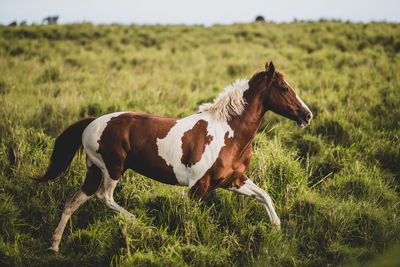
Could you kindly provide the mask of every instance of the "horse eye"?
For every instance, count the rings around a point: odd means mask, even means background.
[[[280,88],[281,92],[288,92],[288,88],[286,87],[282,87]]]

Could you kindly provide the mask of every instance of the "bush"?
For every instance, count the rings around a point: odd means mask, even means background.
[[[61,74],[59,69],[55,67],[50,67],[46,69],[45,69],[43,73],[39,78],[39,81],[43,83],[50,82],[56,82],[60,80],[60,78]]]
[[[102,106],[99,103],[95,102],[93,103],[91,103],[85,106],[82,106],[80,110],[79,116],[83,118],[83,117],[87,117],[91,116],[98,117],[104,113],[103,110]]]

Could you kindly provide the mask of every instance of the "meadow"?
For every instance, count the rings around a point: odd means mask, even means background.
[[[0,205],[0,265],[9,266],[237,266],[399,266],[400,214],[400,23],[349,23],[338,21],[317,22],[267,23],[203,26],[161,26],[72,24],[68,25],[0,26]],[[263,70],[265,62],[271,60],[314,113],[314,118],[308,129],[299,129],[293,122],[267,111],[261,127],[253,142],[253,156],[247,175],[271,195],[282,222],[282,231],[273,232],[264,207],[255,200],[219,189],[208,194],[201,203],[187,198],[187,188],[164,185],[129,171],[120,180],[114,194],[115,200],[138,218],[135,223],[115,213],[93,197],[72,214],[57,254],[47,252],[52,234],[59,221],[66,200],[81,184],[85,174],[84,155],[75,158],[70,169],[56,181],[40,185],[28,178],[43,174],[47,166],[55,139],[65,127],[85,116],[97,116],[116,111],[133,111],[175,117],[182,117],[195,113],[201,103],[209,102],[221,91],[238,78],[249,78],[257,71]]]

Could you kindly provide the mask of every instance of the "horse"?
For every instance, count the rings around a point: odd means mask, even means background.
[[[214,102],[201,105],[198,113],[182,118],[170,118],[132,112],[120,112],[103,115],[97,118],[91,117],[85,118],[69,126],[56,138],[54,147],[46,173],[35,180],[42,182],[54,179],[66,171],[76,153],[82,146],[86,154],[86,177],[80,188],[67,200],[58,225],[53,235],[50,250],[57,252],[67,221],[75,210],[90,197],[94,195],[114,211],[135,219],[134,215],[116,203],[112,196],[120,176],[129,168],[140,174],[163,183],[189,187],[188,195],[199,202],[208,191],[221,188],[255,198],[264,205],[274,230],[279,230],[281,223],[269,195],[248,178],[245,173],[249,167],[252,149],[252,141],[259,128],[265,113],[269,110],[295,121],[299,127],[303,128],[309,125],[312,118],[311,111],[285,80],[283,73],[276,71],[272,61],[265,64],[265,70],[255,73],[249,80],[238,79],[215,98]]]

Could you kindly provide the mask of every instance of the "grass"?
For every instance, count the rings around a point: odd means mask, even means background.
[[[400,236],[400,140],[400,24],[376,23],[361,24],[332,21],[315,22],[238,24],[227,26],[137,26],[75,24],[59,26],[36,26],[0,27],[0,227],[0,265],[22,265],[43,266],[64,265],[130,265],[226,266],[247,265],[260,266],[366,266],[395,265],[399,262],[398,251]],[[256,70],[261,70],[266,60],[273,60],[277,69],[285,73],[288,80],[314,113],[314,119],[310,127],[301,131],[290,121],[268,112],[254,141],[253,155],[248,176],[272,196],[282,223],[282,231],[273,233],[265,209],[254,200],[222,190],[209,193],[200,204],[187,198],[187,189],[161,184],[129,171],[120,181],[114,194],[116,201],[138,217],[135,224],[111,211],[96,199],[90,199],[74,213],[66,228],[58,254],[46,253],[52,233],[57,225],[65,202],[81,183],[84,176],[84,157],[77,157],[68,172],[53,183],[40,186],[27,178],[44,173],[51,153],[55,137],[67,126],[85,116],[97,116],[115,111],[127,110],[176,117],[182,117],[196,112],[199,104],[210,101],[226,86],[238,78],[249,78]]]

